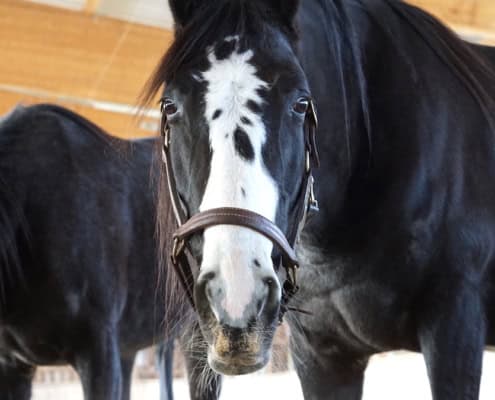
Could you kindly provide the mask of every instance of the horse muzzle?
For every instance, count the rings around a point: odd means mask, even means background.
[[[221,374],[228,375],[240,375],[254,372],[262,368],[268,363],[269,357],[269,347],[265,348],[263,339],[258,333],[236,328],[224,327],[218,327],[214,335],[214,341],[209,350],[208,361],[212,369]]]

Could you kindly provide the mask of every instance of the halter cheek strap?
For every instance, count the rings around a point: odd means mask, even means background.
[[[308,211],[318,211],[318,203],[314,194],[314,181],[311,168],[319,166],[319,157],[316,145],[316,138],[317,118],[313,102],[311,100],[306,114],[304,130],[305,136],[305,169],[303,177],[302,188],[296,204],[295,217],[298,222],[289,232],[287,238],[275,224],[263,216],[246,209],[234,208],[217,208],[198,213],[187,219],[186,214],[182,208],[177,188],[170,155],[171,130],[164,111],[162,102],[162,110],[161,132],[163,139],[163,148],[162,155],[165,166],[168,190],[173,212],[177,225],[177,229],[174,234],[171,261],[174,269],[177,274],[191,304],[195,309],[194,294],[194,277],[191,264],[200,269],[188,248],[189,241],[194,234],[199,233],[210,227],[221,225],[231,225],[244,227],[252,230],[268,238],[279,250],[281,254],[281,265],[286,271],[286,279],[282,288],[282,298],[279,318],[281,322],[284,315],[289,309],[288,304],[290,300],[298,291],[297,278],[297,271],[299,264],[294,249],[297,238],[304,225]]]

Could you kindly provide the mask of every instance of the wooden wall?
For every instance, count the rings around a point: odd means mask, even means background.
[[[146,80],[172,39],[172,33],[166,30],[95,16],[91,10],[92,0],[88,2],[88,9],[83,12],[75,12],[19,0],[0,0],[0,114],[7,112],[15,103],[55,102],[69,107],[91,119],[110,132],[123,137],[148,136],[156,132],[157,119],[152,117],[137,121],[132,112],[120,111],[115,106],[132,106],[136,104],[138,96]],[[462,32],[485,43],[495,43],[495,0],[407,0],[427,9]]]
[[[409,2],[427,10],[448,24],[459,32],[470,38],[482,43],[495,45],[495,0],[406,0]]]
[[[99,17],[90,14],[70,11],[17,0],[0,0],[0,52],[2,59],[0,63],[0,114],[5,112],[18,102],[49,101],[65,105],[93,119],[110,132],[123,136],[149,135],[153,132],[142,129],[132,115],[103,111],[93,108],[86,100],[122,105],[135,105],[144,83],[171,41],[172,33],[161,29]]]

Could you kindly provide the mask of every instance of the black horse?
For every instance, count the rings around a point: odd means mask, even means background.
[[[297,246],[300,267],[297,278],[300,290],[288,305],[295,309],[287,315],[292,331],[292,352],[306,399],[360,399],[365,369],[371,354],[400,348],[424,353],[434,400],[478,399],[484,344],[495,344],[495,214],[495,68],[493,51],[468,45],[426,12],[397,0],[220,0],[169,0],[176,22],[176,39],[149,82],[149,94],[166,87],[163,101],[165,150],[175,184],[170,193],[180,199],[179,210],[189,218],[210,211],[207,228],[186,245],[197,261],[194,298],[209,351],[209,364],[219,372],[238,374],[253,371],[266,363],[278,318],[294,288],[293,276],[283,288],[284,270],[277,271],[280,253],[265,236],[246,228],[241,216],[259,214],[265,228],[274,222],[288,238],[301,221],[297,211],[304,199],[308,180],[308,196],[316,209],[307,175],[313,168],[319,213],[309,215]],[[311,136],[313,100],[318,106],[320,121],[316,139],[320,156],[320,169]],[[163,199],[158,220],[163,226],[163,245],[168,243],[169,203]],[[192,231],[190,223],[177,232],[175,254],[182,254],[184,233]],[[221,207],[227,207],[229,225],[219,226]],[[165,183],[160,198],[170,196]]]
[[[37,365],[71,364],[80,375],[86,400],[128,400],[132,368],[137,351],[160,341],[166,333],[173,339],[187,323],[188,307],[170,302],[157,286],[157,253],[154,233],[156,182],[150,171],[156,141],[152,139],[125,141],[109,136],[90,122],[66,109],[50,105],[17,108],[0,122],[0,399],[5,400],[30,399],[32,378]],[[183,340],[193,399],[217,399],[220,386],[217,378],[204,371],[194,343],[189,344],[188,335]],[[171,393],[171,369],[161,371],[161,378],[168,384],[167,393]],[[205,374],[210,376],[209,385],[205,385]],[[166,305],[166,320],[162,315]]]

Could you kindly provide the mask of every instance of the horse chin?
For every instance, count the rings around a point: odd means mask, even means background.
[[[263,368],[269,362],[269,356],[265,354],[257,355],[246,355],[248,354],[220,357],[210,350],[208,356],[208,362],[211,368],[216,372],[223,375],[228,375],[232,376],[249,374],[257,371]]]
[[[266,340],[267,338],[257,333],[241,329],[223,327],[219,325],[213,332],[213,338],[212,342],[209,346],[208,357],[208,361],[211,368],[218,373],[225,375],[240,375],[252,373],[264,367],[268,362],[270,353],[270,349]]]
[[[198,309],[199,323],[204,341],[208,349],[208,365],[216,372],[223,375],[241,375],[255,372],[265,367],[271,356],[273,338],[276,328],[275,324],[267,324],[260,320],[251,323],[245,322],[243,327],[235,327],[224,323],[220,323],[217,318],[208,306],[204,306],[198,301]]]

